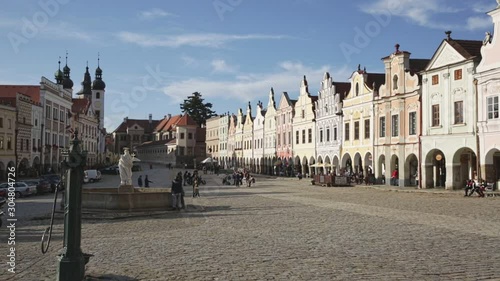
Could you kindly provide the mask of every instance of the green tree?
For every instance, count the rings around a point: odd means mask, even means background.
[[[198,126],[206,125],[206,120],[217,115],[212,109],[212,103],[204,103],[204,100],[199,92],[195,92],[190,96],[184,100],[183,104],[179,105],[183,113],[187,113],[195,122],[197,122]]]

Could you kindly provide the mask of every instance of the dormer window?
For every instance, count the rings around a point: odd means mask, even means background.
[[[398,88],[398,77],[399,76],[395,75],[393,77],[393,90],[397,90]]]

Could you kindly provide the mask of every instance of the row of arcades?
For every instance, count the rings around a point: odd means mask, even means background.
[[[370,173],[375,177],[376,183],[381,184],[403,186],[418,186],[422,188],[432,188],[437,187],[451,189],[462,189],[467,179],[475,178],[478,166],[476,153],[471,148],[463,147],[451,153],[446,153],[439,149],[434,149],[422,156],[423,162],[419,161],[419,156],[412,153],[403,158],[395,154],[386,155],[384,154],[378,155],[377,159],[373,159],[372,153],[368,152],[363,155],[356,153],[352,155],[346,153],[340,157],[336,155],[324,155],[308,158],[297,156],[290,158],[264,157],[255,159],[242,157],[223,157],[217,160],[225,169],[235,169],[244,168],[254,173],[281,176],[295,176],[299,173],[305,176],[310,176],[317,174],[353,175],[362,173],[364,177]],[[481,165],[482,172],[488,181],[493,181],[500,178],[500,150],[493,149],[485,154],[485,161]],[[397,180],[391,179],[397,169]]]

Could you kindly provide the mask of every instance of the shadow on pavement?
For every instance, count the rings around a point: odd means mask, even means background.
[[[108,274],[110,275],[93,276],[87,275],[84,280],[85,281],[139,281],[139,279],[120,275]]]

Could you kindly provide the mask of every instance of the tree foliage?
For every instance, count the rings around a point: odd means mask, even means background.
[[[195,92],[184,101],[180,106],[183,113],[187,113],[199,126],[206,125],[206,122],[208,119],[217,115],[212,109],[212,103],[204,103],[204,100],[199,92]]]

